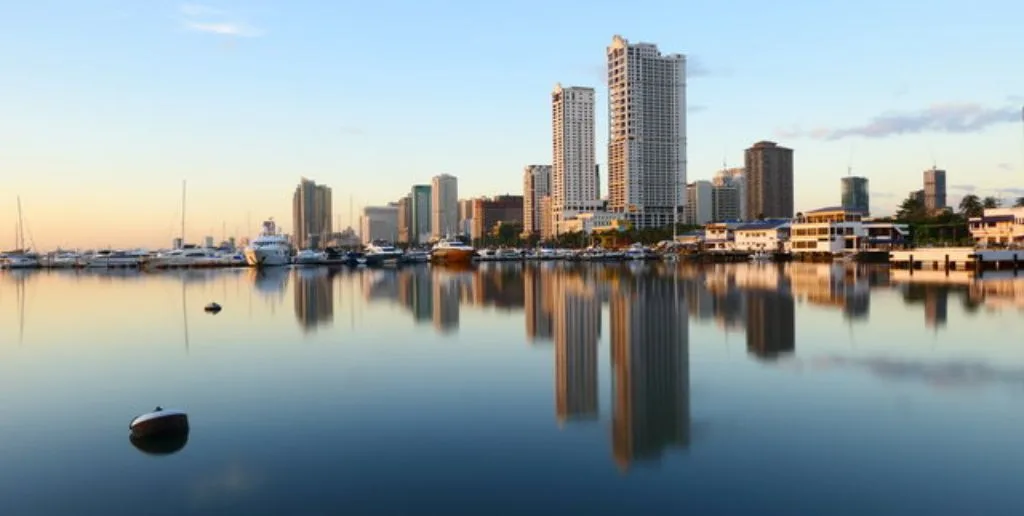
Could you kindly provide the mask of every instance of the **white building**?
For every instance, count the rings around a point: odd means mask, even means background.
[[[720,220],[715,217],[714,208],[713,184],[708,181],[700,180],[688,184],[686,190],[686,202],[684,207],[682,220],[687,224],[692,225],[704,225],[710,222]]]
[[[848,211],[840,207],[828,207],[801,214],[792,222],[790,234],[791,252],[795,255],[799,254],[818,253],[840,254],[854,252],[861,248],[863,239],[866,243],[867,233],[862,222],[862,215],[858,212]]]
[[[457,178],[448,174],[442,174],[432,178],[431,185],[431,222],[432,238],[437,239],[456,234],[460,231],[459,218],[459,206]]]
[[[969,226],[972,236],[979,247],[1019,247],[1024,246],[1024,206],[1015,208],[1003,208],[985,209],[982,217],[973,217],[969,219]]]
[[[730,252],[735,250],[735,230],[742,225],[738,222],[716,222],[705,225],[704,233],[704,244],[707,251],[716,252]]]
[[[600,204],[595,161],[594,101],[595,93],[593,88],[579,87],[563,87],[558,83],[552,93],[552,124],[553,160],[551,168],[550,194],[555,222],[573,217],[576,213],[595,210]]]
[[[558,234],[581,231],[587,234],[591,233],[596,229],[607,228],[613,225],[615,221],[621,219],[621,215],[604,211],[594,211],[590,212],[580,213],[571,219],[567,219],[559,221],[557,230]]]
[[[784,252],[788,251],[790,232],[790,220],[776,219],[748,223],[737,227],[734,231],[734,248],[739,251],[755,252],[759,251],[770,252]]]
[[[523,221],[523,231],[525,235],[541,232],[541,217],[546,215],[541,211],[540,198],[550,195],[551,173],[552,167],[548,165],[529,165],[524,168],[523,181],[523,204],[524,208]]]
[[[364,245],[378,240],[382,240],[390,242],[396,242],[398,234],[398,215],[399,210],[397,206],[366,206],[362,212],[360,234],[361,240]]]
[[[607,48],[609,134],[608,151],[608,183],[609,211],[625,214],[637,228],[661,227],[672,223],[680,206],[685,205],[686,165],[686,84],[685,57],[680,54],[662,55],[656,45],[647,43],[632,44],[617,34]]]

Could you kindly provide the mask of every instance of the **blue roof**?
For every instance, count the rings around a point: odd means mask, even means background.
[[[746,230],[759,230],[774,229],[790,222],[787,220],[773,219],[775,220],[767,220],[748,223],[740,226],[736,228],[737,231]]]

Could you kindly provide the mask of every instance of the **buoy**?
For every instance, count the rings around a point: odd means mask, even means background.
[[[129,439],[132,445],[140,451],[148,455],[169,455],[177,452],[184,448],[188,440],[188,433],[177,435],[161,435],[149,437],[138,437],[130,434]]]
[[[204,310],[207,312],[215,313],[221,311],[222,307],[220,305],[215,302],[212,302],[205,306]]]
[[[137,416],[129,424],[132,437],[145,439],[149,438],[183,436],[188,436],[189,426],[187,415],[183,411],[175,410],[166,410],[158,406],[151,412]]]

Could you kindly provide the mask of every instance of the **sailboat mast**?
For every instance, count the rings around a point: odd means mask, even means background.
[[[20,194],[17,198],[18,218],[18,229],[16,234],[17,246],[19,250],[24,250],[25,239],[24,234],[23,221],[21,199],[20,201]]]

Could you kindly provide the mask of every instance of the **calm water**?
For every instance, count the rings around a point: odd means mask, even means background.
[[[436,514],[650,514],[907,515],[1024,514],[1024,276],[973,283],[966,277],[919,272],[912,278],[881,271],[799,264],[696,268],[658,264],[592,266],[546,263],[483,266],[461,272],[445,269],[221,271],[170,273],[0,272],[0,514],[213,514],[217,515]],[[193,428],[186,447],[171,455],[147,455],[128,442],[127,421],[158,404],[188,410]],[[226,307],[215,317],[201,310],[211,300]]]

